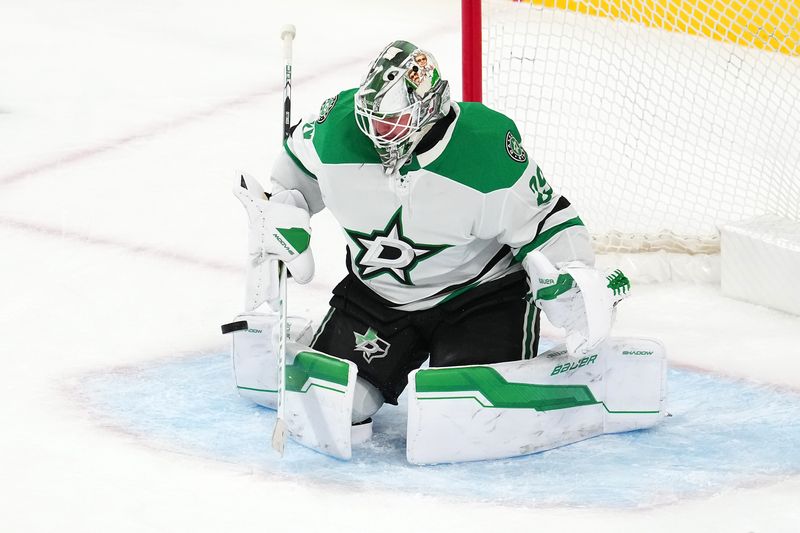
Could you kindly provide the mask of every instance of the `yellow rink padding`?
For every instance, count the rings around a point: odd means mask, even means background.
[[[793,56],[800,56],[800,0],[683,0],[523,0],[533,4],[642,24],[650,27],[708,37],[721,41],[778,52]]]

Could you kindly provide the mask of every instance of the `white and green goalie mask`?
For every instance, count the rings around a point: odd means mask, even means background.
[[[386,47],[370,66],[368,74],[355,95],[355,117],[360,130],[371,139],[387,172],[395,171],[406,161],[411,151],[432,123],[446,115],[450,107],[449,87],[447,82],[441,78],[435,58],[429,53],[406,41],[395,41]]]

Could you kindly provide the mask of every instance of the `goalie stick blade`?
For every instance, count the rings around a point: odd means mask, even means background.
[[[287,433],[287,427],[285,421],[281,418],[277,418],[272,437],[272,446],[274,450],[278,452],[281,457],[283,457]]]

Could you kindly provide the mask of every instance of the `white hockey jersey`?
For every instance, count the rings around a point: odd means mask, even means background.
[[[422,142],[405,167],[388,177],[370,140],[358,130],[354,114],[354,88],[324,102],[318,115],[308,117],[295,128],[272,172],[273,192],[293,188],[304,194],[313,214],[327,207],[342,227],[347,238],[349,269],[367,286],[396,309],[411,311],[429,308],[480,285],[520,270],[523,257],[535,248],[542,251],[554,265],[575,259],[593,265],[593,254],[588,233],[573,207],[566,199],[554,192],[520,143],[520,133],[511,119],[478,103],[453,103],[450,114],[436,133],[435,142]]]

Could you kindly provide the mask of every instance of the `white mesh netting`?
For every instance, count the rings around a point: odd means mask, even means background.
[[[593,0],[549,0],[548,7],[535,3],[504,0],[483,0],[484,103],[511,116],[521,129],[526,148],[553,185],[573,202],[593,234],[598,251],[652,251],[711,253],[719,250],[717,225],[768,213],[800,221],[800,24],[796,0],[757,3],[751,1]]]

